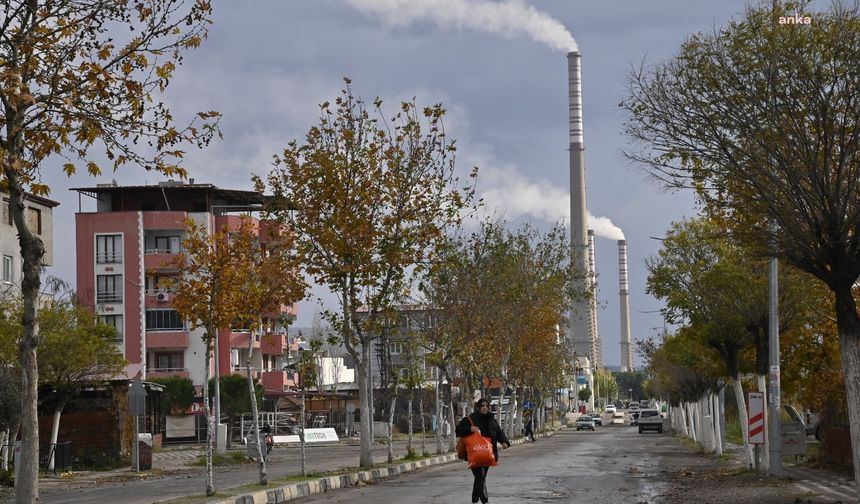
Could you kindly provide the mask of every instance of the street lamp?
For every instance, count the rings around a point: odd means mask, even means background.
[[[632,388],[628,388],[629,398],[629,402],[632,403]]]

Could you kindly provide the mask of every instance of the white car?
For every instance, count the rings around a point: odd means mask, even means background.
[[[596,428],[595,423],[592,417],[587,415],[583,415],[578,418],[576,422],[576,429],[577,431],[585,429],[589,429],[595,432]]]
[[[615,405],[610,405],[612,404],[608,405],[607,405],[605,409],[607,414],[613,414],[616,412],[616,408]]]

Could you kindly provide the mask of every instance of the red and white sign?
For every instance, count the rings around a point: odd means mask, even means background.
[[[765,407],[764,394],[760,392],[751,392],[748,394],[749,414],[749,420],[748,424],[749,440],[749,444],[764,444],[765,440],[764,423],[764,409]]]

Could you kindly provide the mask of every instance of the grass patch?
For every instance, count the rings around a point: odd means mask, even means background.
[[[743,436],[743,431],[740,424],[739,420],[735,417],[731,417],[726,419],[726,440],[731,443],[739,445],[744,445]]]
[[[253,461],[246,456],[242,451],[232,451],[225,454],[213,454],[212,462],[213,466],[239,465],[252,463]],[[206,466],[206,455],[199,455],[197,460],[188,465],[197,466]]]

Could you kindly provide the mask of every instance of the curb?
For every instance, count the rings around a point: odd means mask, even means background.
[[[213,501],[214,504],[280,504],[292,500],[337,489],[357,486],[360,482],[364,483],[381,480],[402,474],[416,471],[423,468],[450,463],[458,460],[456,453],[448,453],[427,459],[379,468],[295,483],[241,495],[218,501]],[[549,431],[535,436],[539,438],[552,436],[556,431]],[[526,438],[516,438],[510,445],[522,444],[526,442]]]

